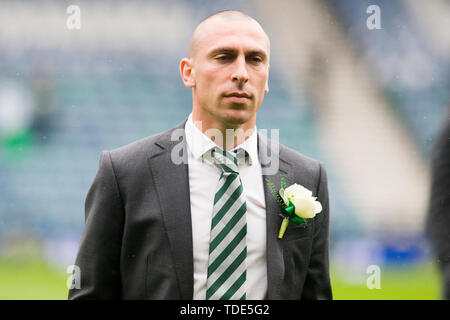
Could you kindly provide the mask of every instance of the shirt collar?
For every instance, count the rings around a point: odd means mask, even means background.
[[[204,134],[200,130],[194,123],[192,119],[192,112],[186,121],[185,130],[187,146],[192,153],[195,159],[199,159],[208,151],[213,148],[217,146],[213,141]],[[239,148],[243,148],[247,152],[249,156],[249,163],[250,165],[254,162],[258,161],[257,142],[257,129],[255,125],[254,130],[250,136],[242,143],[231,150],[232,151]]]

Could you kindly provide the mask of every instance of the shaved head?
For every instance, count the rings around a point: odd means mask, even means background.
[[[193,103],[192,120],[201,122],[203,132],[209,129],[218,129],[225,137],[226,129],[241,129],[245,132],[255,129],[256,113],[262,103],[264,96],[269,90],[268,85],[270,49],[269,38],[259,23],[249,16],[242,12],[234,10],[227,10],[213,14],[202,21],[193,32],[190,43],[188,58],[183,58],[180,62],[180,74],[185,85],[192,90]]]
[[[259,23],[254,19],[243,12],[236,10],[225,10],[213,14],[201,21],[194,31],[191,37],[190,41],[188,54],[189,58],[194,58],[196,54],[198,42],[208,29],[211,24],[218,21],[220,22],[231,23],[234,21],[246,21],[256,25],[264,35],[267,40],[268,45],[270,48],[270,42],[269,38]]]

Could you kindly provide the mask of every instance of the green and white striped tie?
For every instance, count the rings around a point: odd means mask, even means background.
[[[246,259],[247,255],[246,238],[247,231],[246,216],[247,209],[243,187],[238,170],[238,158],[245,158],[245,150],[239,148],[236,155],[218,148],[214,148],[211,153],[213,160],[218,167],[222,170],[214,200],[213,213],[211,227],[207,279],[207,283],[206,300],[246,300]]]

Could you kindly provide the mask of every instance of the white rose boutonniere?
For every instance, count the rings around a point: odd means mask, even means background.
[[[311,191],[302,186],[297,184],[294,184],[285,189],[281,188],[280,191],[280,195],[283,199],[287,207],[290,200],[295,207],[295,214],[302,218],[312,218],[318,213],[322,212],[322,207],[320,202],[316,201],[317,197],[313,197]]]
[[[286,188],[284,178],[282,174],[281,187],[278,193],[275,190],[274,184],[267,179],[266,180],[271,191],[274,196],[283,209],[283,219],[278,236],[280,240],[283,236],[290,220],[291,221],[298,225],[303,225],[306,227],[306,219],[311,218],[322,211],[322,206],[320,202],[316,201],[317,197],[313,197],[312,192],[306,188],[298,184],[294,184]]]

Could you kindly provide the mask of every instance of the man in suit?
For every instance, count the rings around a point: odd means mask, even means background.
[[[210,16],[198,25],[191,38],[188,57],[180,62],[180,74],[185,85],[192,89],[193,109],[187,120],[170,130],[135,142],[123,147],[102,153],[98,172],[86,198],[86,223],[75,264],[80,271],[79,289],[74,288],[69,291],[69,299],[332,299],[329,275],[328,247],[329,241],[329,208],[326,171],[320,162],[304,156],[258,133],[255,126],[256,114],[268,89],[270,46],[269,38],[257,21],[240,11],[228,10]],[[322,212],[307,221],[307,228],[290,223],[282,239],[277,238],[282,219],[282,209],[265,182],[270,181],[279,188],[282,174],[287,186],[297,183],[312,191],[322,206]]]

